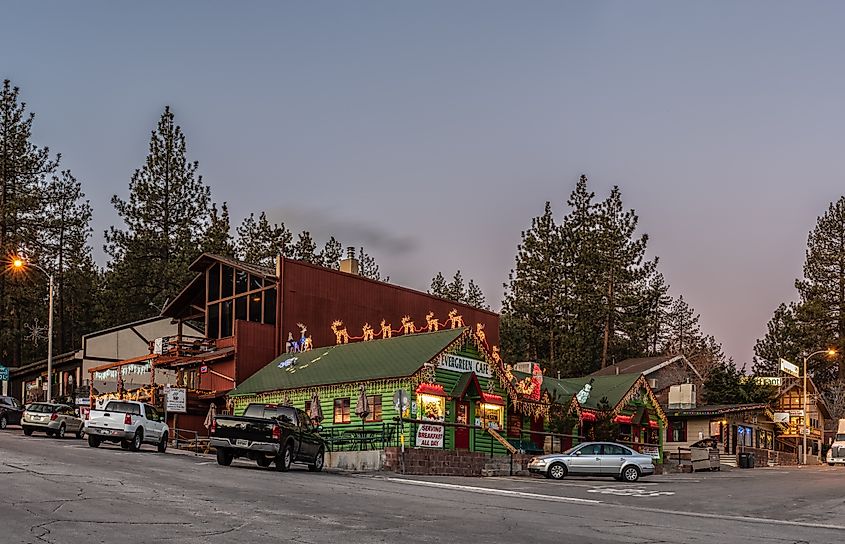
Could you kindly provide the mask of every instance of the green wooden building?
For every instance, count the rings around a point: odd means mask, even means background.
[[[313,417],[316,412],[310,404],[316,393],[323,417],[320,421],[324,435],[335,449],[376,449],[388,446],[422,447],[503,453],[508,449],[495,435],[503,435],[508,416],[509,394],[502,385],[495,367],[467,328],[457,328],[318,348],[305,352],[283,354],[246,380],[230,393],[235,414],[240,414],[250,402],[289,404],[303,409]],[[400,391],[408,400],[401,429],[395,399]],[[362,386],[368,403],[368,414],[362,419],[356,413]]]

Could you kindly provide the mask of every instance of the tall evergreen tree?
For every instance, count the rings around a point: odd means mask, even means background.
[[[389,282],[389,276],[382,277],[380,271],[379,266],[373,257],[371,256],[361,247],[359,251],[358,257],[360,269],[360,274],[364,277],[379,281]]]
[[[475,283],[473,279],[470,279],[467,286],[464,302],[469,305],[481,309],[490,309],[486,302],[485,296],[479,286]]]
[[[815,329],[816,336],[822,337],[818,350],[830,345],[835,347],[838,353],[845,353],[845,195],[837,201],[830,204],[826,213],[819,218],[814,229],[809,235],[803,272],[804,277],[795,283],[801,298],[802,310],[807,317],[809,326]],[[835,380],[845,381],[845,365],[840,354],[837,365],[835,360],[826,363],[822,360],[815,363],[814,379],[821,387]]]
[[[341,243],[332,236],[331,236],[320,253],[319,260],[324,267],[336,270],[340,269],[340,262],[343,255],[343,248]]]
[[[795,303],[786,304],[782,303],[775,309],[772,319],[768,322],[766,335],[757,341],[754,348],[754,372],[763,375],[776,376],[779,372],[779,359],[783,358],[792,362],[798,361],[805,350],[804,335],[797,314],[799,310]]]
[[[432,279],[430,287],[428,293],[439,297],[446,298],[447,294],[448,287],[444,277],[442,273],[438,272],[436,276]]]
[[[273,266],[277,255],[288,257],[294,257],[293,240],[292,232],[283,224],[271,224],[267,217],[265,212],[261,212],[258,221],[255,220],[254,214],[250,214],[237,229],[238,238],[236,244],[237,254],[239,258],[249,263],[267,266]]]
[[[0,249],[6,257],[24,252],[26,256],[48,270],[54,265],[43,254],[44,237],[47,226],[45,195],[49,178],[58,170],[60,156],[52,157],[48,148],[35,145],[32,140],[32,126],[35,114],[27,111],[26,104],[20,100],[20,90],[5,79],[0,94]],[[0,276],[0,359],[9,366],[16,366],[34,355],[32,351],[27,352],[24,343],[24,324],[32,324],[39,318],[43,324],[46,314],[45,287],[42,280],[7,273]]]
[[[142,167],[135,171],[130,182],[128,201],[113,195],[112,202],[125,225],[124,228],[111,227],[106,233],[106,252],[110,258],[108,265],[107,286],[113,300],[111,322],[115,324],[147,317],[161,310],[167,301],[177,294],[191,277],[188,266],[199,253],[199,243],[209,224],[210,190],[197,172],[198,162],[188,162],[185,137],[180,127],[174,123],[174,115],[167,106],[150,138],[148,155]]]
[[[298,238],[292,249],[293,251],[293,258],[302,261],[316,264],[320,264],[321,260],[316,252],[316,245],[311,236],[309,231],[302,231],[298,236]]]
[[[218,211],[216,203],[212,203],[209,216],[209,226],[203,238],[201,246],[202,252],[215,254],[230,257],[235,257],[236,253],[234,240],[231,234],[231,227],[229,213],[227,203],[223,202],[219,211]]]
[[[451,282],[447,286],[447,298],[457,302],[464,302],[466,298],[466,288],[462,274],[460,270],[457,270]]]

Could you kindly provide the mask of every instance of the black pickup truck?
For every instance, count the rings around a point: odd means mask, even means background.
[[[274,463],[277,471],[288,471],[293,462],[306,463],[310,471],[322,471],[327,444],[319,434],[320,427],[314,427],[305,412],[290,406],[271,404],[250,404],[245,411],[243,416],[216,416],[210,430],[210,444],[216,448],[218,465],[229,466],[234,458],[245,457],[255,461],[262,467],[268,467]]]

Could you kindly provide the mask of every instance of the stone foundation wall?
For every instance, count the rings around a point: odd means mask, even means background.
[[[755,458],[755,466],[762,467],[771,465],[778,466],[798,465],[798,455],[793,453],[745,447],[744,450],[747,453],[753,453]]]
[[[499,476],[527,474],[527,464],[533,456],[524,454],[504,455],[497,455],[491,456],[485,453],[475,452],[463,452],[448,450],[415,448],[405,450],[405,474],[418,475],[473,476]],[[384,469],[399,473],[402,471],[400,449],[394,447],[385,449]]]

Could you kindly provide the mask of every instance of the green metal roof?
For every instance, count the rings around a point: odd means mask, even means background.
[[[411,377],[426,363],[435,358],[459,339],[466,329],[460,328],[427,333],[412,334],[383,339],[317,348],[307,352],[283,354],[236,387],[229,395],[234,396],[266,392],[390,378]]]
[[[567,404],[573,396],[583,389],[584,385],[593,379],[590,395],[581,406],[588,409],[597,409],[599,401],[605,396],[611,408],[615,407],[625,396],[640,377],[640,374],[621,374],[608,376],[591,376],[560,379],[544,376],[542,389],[547,392],[554,403]],[[530,376],[529,374],[520,372],[513,373],[522,378]]]

